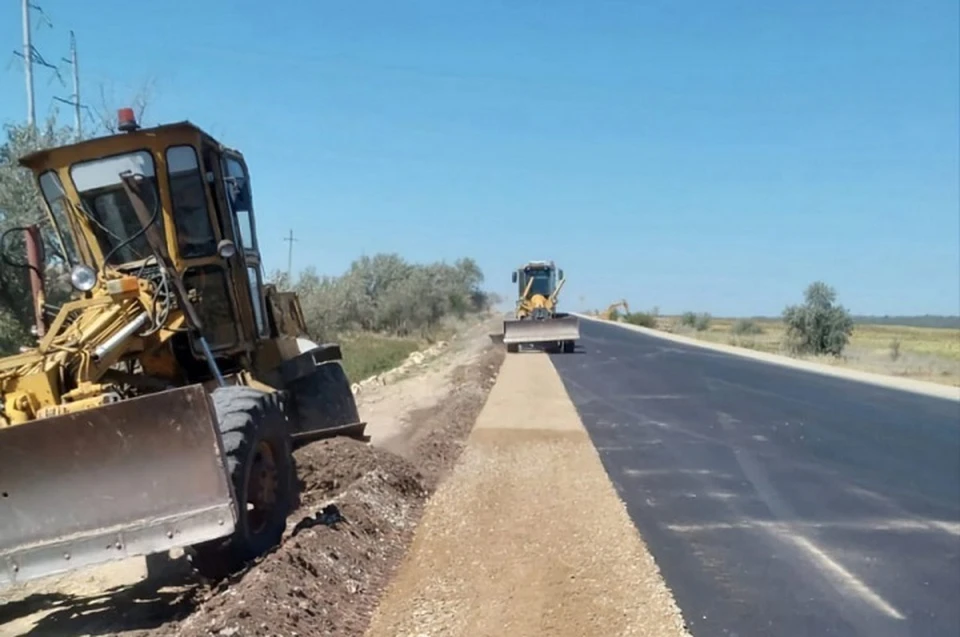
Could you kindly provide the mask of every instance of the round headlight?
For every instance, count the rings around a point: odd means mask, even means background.
[[[236,253],[236,246],[232,241],[225,239],[219,242],[217,250],[220,257],[224,259],[232,258]]]
[[[95,270],[84,264],[80,264],[73,267],[70,273],[70,281],[72,286],[77,290],[83,292],[87,292],[93,289],[97,282],[97,275]]]

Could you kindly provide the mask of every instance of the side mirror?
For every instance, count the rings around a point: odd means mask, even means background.
[[[561,269],[558,270],[558,276],[560,280],[564,279],[564,271]]]
[[[515,271],[513,272],[512,273],[512,279],[511,279],[513,283],[517,283],[518,280],[518,276],[516,271]]]
[[[217,252],[220,257],[224,259],[229,259],[236,254],[236,246],[230,239],[225,239],[220,241],[217,247]]]

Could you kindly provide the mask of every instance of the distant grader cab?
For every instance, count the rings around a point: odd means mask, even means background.
[[[52,315],[38,312],[38,345],[0,360],[0,587],[110,560],[185,548],[199,571],[218,578],[279,543],[296,497],[297,480],[291,449],[307,441],[338,435],[363,438],[364,430],[336,344],[321,345],[310,340],[297,296],[264,284],[248,170],[243,157],[188,122],[140,130],[129,109],[121,109],[118,134],[36,152],[19,161],[33,172],[49,214],[48,232],[67,265],[75,295]]]

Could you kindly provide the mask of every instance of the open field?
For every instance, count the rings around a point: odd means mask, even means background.
[[[857,323],[848,346],[842,357],[799,357],[825,364],[953,386],[960,386],[960,329],[868,324]],[[681,325],[680,316],[656,316],[656,329],[709,342],[731,345],[775,354],[789,355],[782,345],[786,331],[782,322],[770,319],[748,319],[757,328],[756,333],[736,334],[734,327],[739,319],[719,318],[711,319],[708,329],[700,331]]]

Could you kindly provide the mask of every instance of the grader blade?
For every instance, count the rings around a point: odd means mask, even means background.
[[[211,402],[200,384],[105,405],[91,410],[51,417],[0,429],[0,587],[126,557],[151,554],[226,536],[234,531],[236,515],[219,434]]]
[[[526,344],[547,343],[578,340],[580,336],[579,325],[579,319],[575,316],[565,316],[539,320],[533,319],[509,319],[504,321],[503,342],[508,345],[513,344]]]

